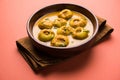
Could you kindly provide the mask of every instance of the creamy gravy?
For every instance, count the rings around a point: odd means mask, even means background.
[[[69,37],[69,45],[66,47],[72,47],[77,46],[84,43],[84,42],[88,41],[88,39],[92,36],[93,32],[93,28],[94,30],[92,22],[85,16],[80,13],[73,11],[73,15],[72,18],[82,16],[80,15],[84,16],[87,20],[87,24],[84,28],[88,30],[89,30],[89,36],[85,39],[81,40],[73,39],[71,35],[67,36]],[[50,46],[50,42],[43,42],[38,39],[38,34],[40,31],[41,30],[38,26],[39,21],[44,18],[48,18],[52,21],[53,21],[57,18],[59,18],[57,16],[58,12],[51,12],[53,13],[49,13],[45,15],[37,20],[33,27],[33,35],[35,38],[37,40],[41,43],[45,45]],[[53,27],[52,29],[56,34],[56,31],[57,29]],[[69,19],[67,22],[67,25],[69,25],[68,22],[69,24]]]

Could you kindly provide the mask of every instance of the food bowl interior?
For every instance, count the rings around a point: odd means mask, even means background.
[[[30,37],[32,37],[34,39],[32,32],[33,27],[35,23],[39,18],[48,13],[53,12],[60,11],[64,9],[68,9],[79,12],[86,16],[88,18],[89,18],[92,23],[94,28],[93,35],[91,38],[91,40],[93,36],[94,37],[97,32],[98,28],[98,22],[95,16],[96,15],[93,15],[90,11],[83,7],[78,5],[70,4],[53,4],[55,5],[51,5],[46,7],[39,10],[35,13],[34,13],[30,19],[29,19],[27,27],[28,32]]]

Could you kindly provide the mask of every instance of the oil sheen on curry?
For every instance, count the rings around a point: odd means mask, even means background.
[[[43,16],[37,20],[33,27],[33,35],[35,38],[36,39],[41,43],[48,46],[55,47],[72,47],[77,46],[85,42],[92,36],[93,32],[93,25],[91,21],[84,15],[78,12],[67,9],[63,9],[63,10],[56,12],[52,12],[47,14]]]

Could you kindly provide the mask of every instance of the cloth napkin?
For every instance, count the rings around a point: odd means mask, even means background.
[[[18,50],[24,58],[26,61],[35,72],[39,72],[39,70],[40,70],[51,65],[55,65],[55,64],[63,61],[69,58],[59,58],[53,57],[49,55],[44,54],[44,52],[41,52],[36,49],[32,44],[29,38],[30,37],[23,37],[16,41],[16,43]],[[97,44],[104,41],[113,31],[113,29],[110,25],[106,24],[106,20],[102,18],[97,16],[99,24],[99,31],[96,37],[96,39],[94,43],[93,42],[92,46],[98,45]]]

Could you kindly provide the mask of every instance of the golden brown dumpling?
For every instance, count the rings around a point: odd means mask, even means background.
[[[54,38],[55,34],[52,30],[48,29],[43,29],[43,31],[42,29],[38,35],[38,39],[41,41],[46,42],[52,40]]]
[[[82,40],[88,37],[88,35],[89,31],[84,29],[80,27],[77,27],[72,34],[72,36],[75,40],[76,39]]]
[[[51,44],[51,46],[60,47],[65,47],[69,44],[69,40],[67,36],[61,35],[57,35],[52,39]]]
[[[58,17],[60,18],[69,19],[73,16],[73,12],[71,10],[67,9],[63,9],[63,10],[59,12]]]
[[[38,23],[38,27],[41,29],[51,29],[53,26],[53,22],[47,18],[43,20],[42,20]]]
[[[66,36],[71,34],[73,30],[73,28],[69,26],[62,26],[62,27],[57,29],[57,34],[66,35]]]
[[[87,23],[87,19],[79,17],[80,18],[72,18],[69,23],[71,27],[75,28],[78,27],[85,27]]]
[[[58,28],[67,24],[67,21],[65,19],[61,18],[56,18],[58,19],[55,19],[53,23],[54,27],[58,27]]]

